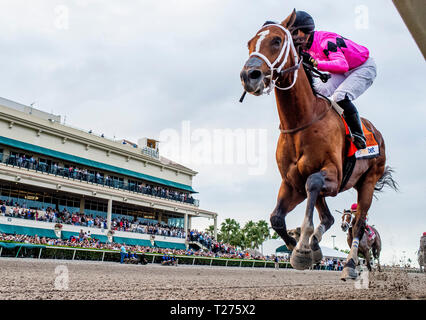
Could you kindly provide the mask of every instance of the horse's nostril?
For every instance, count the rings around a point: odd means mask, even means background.
[[[260,70],[250,70],[248,73],[249,79],[256,80],[260,78],[262,74]]]

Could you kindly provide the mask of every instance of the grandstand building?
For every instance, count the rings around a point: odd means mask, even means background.
[[[157,140],[151,139],[140,139],[137,144],[127,140],[114,140],[62,124],[60,117],[0,97],[0,199],[9,205],[17,203],[21,206],[38,211],[38,215],[43,215],[49,207],[59,211],[77,212],[92,217],[101,217],[106,223],[101,227],[67,224],[62,224],[62,228],[54,222],[46,222],[0,215],[0,232],[67,238],[82,231],[89,232],[103,242],[111,241],[129,244],[183,249],[188,248],[189,242],[185,237],[156,235],[142,233],[135,230],[121,231],[117,228],[112,232],[115,219],[141,222],[150,225],[160,225],[190,230],[193,218],[204,218],[213,219],[215,238],[217,226],[217,214],[200,208],[198,199],[192,197],[197,193],[192,187],[192,182],[197,172],[160,156]]]

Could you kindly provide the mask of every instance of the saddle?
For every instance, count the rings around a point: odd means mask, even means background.
[[[346,147],[345,145],[346,153],[346,157],[344,161],[343,168],[343,177],[341,186],[339,191],[343,190],[352,174],[357,159],[366,159],[378,157],[380,153],[379,145],[375,137],[373,132],[367,128],[361,120],[363,132],[366,138],[367,148],[358,150],[353,141],[351,132],[343,116],[343,109],[334,101],[328,98],[321,95],[321,97],[325,98],[329,101],[333,108],[340,116],[345,127],[346,141]]]
[[[370,240],[374,240],[375,236],[376,238],[376,234],[373,229],[374,228],[372,228],[367,224],[365,228],[366,233],[367,233],[369,241]]]

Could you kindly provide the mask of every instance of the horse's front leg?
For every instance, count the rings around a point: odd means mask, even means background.
[[[334,218],[331,213],[323,196],[319,196],[315,206],[319,214],[320,219],[320,223],[311,236],[309,242],[312,250],[313,264],[319,263],[322,259],[322,253],[320,248],[319,243],[322,239],[322,235],[334,224]]]
[[[296,240],[287,233],[285,218],[287,214],[291,211],[300,203],[305,199],[305,196],[300,194],[296,191],[289,185],[283,181],[280,188],[279,192],[276,206],[270,217],[271,226],[284,241],[286,245],[289,250],[293,250],[296,245]]]
[[[337,170],[333,167],[329,167],[309,176],[305,185],[307,194],[307,205],[305,213],[305,217],[301,227],[301,233],[300,240],[292,254],[290,261],[294,269],[303,270],[309,268],[313,262],[313,252],[315,252],[315,262],[323,257],[319,245],[322,235],[327,229],[325,225],[320,225],[315,234],[314,233],[313,214],[314,208],[319,196],[337,195]],[[327,224],[334,223],[334,219],[328,219]],[[324,211],[326,218],[329,215]],[[309,238],[314,234],[314,237],[310,240]]]

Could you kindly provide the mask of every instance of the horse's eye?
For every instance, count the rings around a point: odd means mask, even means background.
[[[273,46],[279,47],[281,44],[281,40],[282,42],[281,38],[277,37],[276,37],[272,39],[271,44]]]

